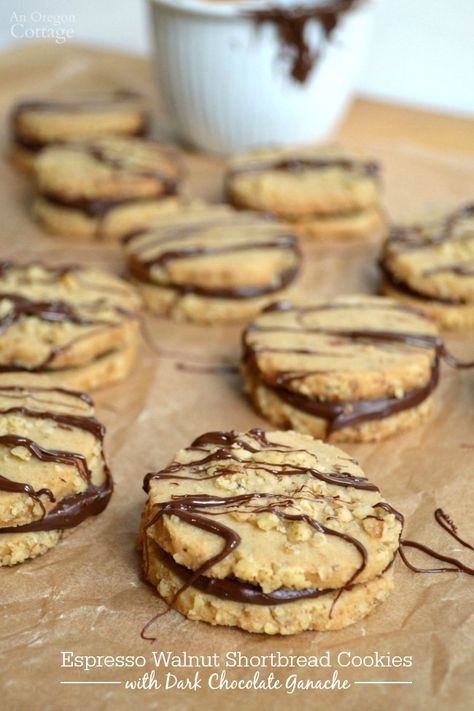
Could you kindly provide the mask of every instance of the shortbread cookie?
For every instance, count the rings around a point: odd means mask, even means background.
[[[237,207],[272,213],[294,225],[301,234],[319,238],[352,238],[368,236],[377,232],[382,224],[380,201],[379,171],[377,163],[357,159],[329,148],[307,148],[300,148],[260,151],[237,157],[231,161],[226,180],[226,190],[230,202]]]
[[[0,566],[11,566],[42,554],[56,545],[65,529],[75,527],[87,518],[99,514],[108,504],[112,491],[112,480],[103,455],[104,427],[95,419],[93,404],[88,395],[59,388],[46,388],[33,384],[24,385],[22,374],[16,374],[14,384],[0,384]]]
[[[443,217],[417,224],[392,228],[384,245],[380,264],[383,276],[381,288],[383,293],[417,307],[433,318],[444,329],[465,329],[474,327],[474,204],[466,205]]]
[[[5,262],[0,264],[0,382],[5,373],[21,374],[22,382],[36,382],[48,387],[64,386],[84,390],[100,387],[125,377],[132,367],[138,345],[140,324],[138,314],[140,299],[131,286],[111,274],[95,269],[77,266],[48,267],[36,263],[23,265]]]
[[[333,441],[375,441],[416,425],[424,419],[431,407],[439,376],[439,358],[442,354],[453,367],[468,367],[447,353],[434,323],[417,311],[388,298],[358,295],[340,297],[307,305],[293,305],[283,302],[273,304],[250,324],[243,335],[243,359],[241,367],[245,382],[245,389],[257,410],[272,423],[281,427],[287,427]]]
[[[143,98],[131,91],[120,90],[103,94],[88,93],[72,97],[31,99],[19,102],[13,109],[11,119],[12,142],[11,147],[11,157],[19,166],[28,170],[32,168],[33,162],[39,151],[53,143],[61,143],[87,137],[105,135],[144,136],[148,128],[148,113],[145,109]]]
[[[34,206],[34,214],[43,226],[52,233],[78,239],[83,238],[111,239],[120,237],[144,227],[157,216],[168,211],[170,204],[162,199],[176,193],[180,171],[176,157],[170,149],[138,138],[105,137],[55,146],[43,150],[35,162],[35,172],[40,195]]]
[[[169,604],[191,619],[240,627],[248,631],[272,634],[290,634],[307,630],[339,629],[360,620],[388,595],[393,586],[392,565],[398,549],[404,518],[381,497],[379,489],[368,481],[355,461],[339,449],[295,432],[265,432],[255,429],[246,433],[228,432],[211,432],[197,438],[191,446],[179,452],[168,467],[157,473],[147,475],[144,486],[149,498],[143,515],[141,540],[146,578]]]
[[[210,206],[190,207],[155,220],[150,229],[132,236],[125,243],[129,274],[149,309],[154,313],[169,315],[178,319],[204,322],[233,321],[249,318],[289,287],[297,276],[300,260],[296,237],[276,219],[248,212],[237,212],[227,206]]]

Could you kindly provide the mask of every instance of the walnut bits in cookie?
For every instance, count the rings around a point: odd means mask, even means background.
[[[167,468],[147,476],[143,485],[149,496],[142,519],[141,541],[146,579],[155,587],[166,602],[188,618],[213,624],[236,626],[254,633],[291,634],[308,630],[336,630],[361,620],[386,598],[393,586],[392,564],[397,552],[404,518],[383,499],[377,487],[368,481],[355,461],[340,449],[295,432],[266,432],[256,429],[246,432],[211,432],[198,437],[188,448],[180,450]],[[149,637],[154,627],[149,624],[142,634]]]
[[[116,239],[146,226],[157,216],[175,207],[177,199],[169,197],[176,194],[181,170],[174,152],[169,148],[137,138],[115,137],[104,137],[49,147],[42,151],[35,162],[35,171],[39,195],[34,205],[34,214],[44,228],[51,233],[65,236],[71,239]]]
[[[124,243],[129,274],[149,309],[154,313],[170,315],[174,318],[206,323],[244,320],[256,314],[260,309],[286,292],[297,276],[300,260],[297,239],[284,224],[273,218],[244,211],[236,211],[228,207],[212,205],[186,208],[156,220],[150,229],[132,236]]]
[[[294,305],[284,302],[272,304],[249,325],[243,335],[243,357],[241,368],[247,393],[257,410],[274,425],[286,427],[333,441],[376,441],[419,424],[430,411],[439,376],[439,359],[442,355],[452,367],[472,367],[474,363],[463,363],[447,352],[434,322],[415,310],[386,297],[355,295],[335,298],[307,305]]]
[[[141,304],[139,297],[130,285],[113,275],[98,269],[78,266],[49,267],[35,263],[22,265],[9,262],[0,263],[0,383],[8,373],[14,378],[21,373],[22,383],[30,379],[47,387],[69,387],[85,391],[106,385],[126,377],[133,366],[139,341],[140,329],[138,312]]]
[[[112,481],[103,453],[104,427],[95,419],[93,404],[88,395],[59,388],[47,388],[30,383],[24,385],[22,374],[17,374],[11,385],[0,383],[0,566],[11,566],[42,554],[57,544],[64,530],[75,527],[87,518],[101,513],[108,504],[112,491]]]
[[[231,203],[236,207],[272,213],[289,222],[302,234],[310,237],[336,239],[367,237],[377,232],[383,224],[380,203],[380,186],[378,165],[372,161],[361,160],[331,149],[305,147],[300,148],[259,151],[236,157],[230,162],[226,180],[226,192]]]
[[[464,205],[442,217],[417,224],[393,227],[385,242],[380,263],[382,272],[382,292],[401,301],[415,306],[430,316],[444,329],[474,329],[474,204]]]
[[[31,170],[36,156],[41,150],[50,145],[92,136],[107,135],[130,136],[144,136],[148,129],[148,114],[142,97],[134,92],[125,89],[112,92],[102,93],[86,93],[72,97],[53,98],[45,97],[21,101],[14,106],[11,115],[11,128],[12,136],[10,154],[13,161],[22,168]]]

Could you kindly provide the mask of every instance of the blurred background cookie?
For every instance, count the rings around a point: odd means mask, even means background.
[[[32,381],[47,387],[62,386],[86,390],[93,389],[124,378],[129,372],[134,362],[139,340],[139,325],[138,314],[140,299],[131,286],[111,274],[97,269],[78,266],[47,267],[41,264],[28,264],[0,263],[0,373],[21,373],[22,383]]]
[[[112,481],[103,453],[104,427],[95,419],[92,401],[85,394],[59,389],[51,389],[31,383],[26,385],[20,372],[10,379],[1,376],[0,390],[0,566],[11,566],[42,554],[57,544],[64,530],[75,527],[87,518],[98,514],[105,509],[112,493]]]
[[[147,307],[153,312],[193,321],[208,322],[243,320],[254,315],[264,306],[286,292],[293,283],[299,270],[300,256],[296,238],[286,225],[273,218],[246,211],[237,211],[225,206],[201,206],[184,208],[156,219],[149,230],[130,237],[125,243],[125,251],[130,277],[142,295]]]
[[[382,274],[381,289],[383,293],[415,306],[436,320],[441,328],[450,329],[474,328],[474,203],[461,206],[456,210],[443,216],[410,225],[393,227],[389,233],[383,247],[380,263]]]
[[[226,192],[231,203],[236,207],[272,213],[291,223],[302,234],[318,238],[353,238],[370,236],[382,226],[380,199],[379,167],[375,162],[358,159],[331,148],[302,147],[264,150],[235,157],[229,165],[226,181]]]
[[[72,97],[51,98],[47,97],[20,101],[14,107],[11,114],[11,136],[10,155],[14,162],[21,167],[30,170],[37,153],[51,144],[80,139],[86,137],[106,135],[131,136],[144,136],[148,129],[149,117],[142,97],[131,91],[120,90],[103,94],[86,93]]]
[[[175,207],[175,200],[163,200],[177,192],[180,175],[180,167],[173,151],[158,144],[137,138],[107,137],[48,147],[35,160],[35,174],[40,195],[34,203],[34,214],[43,227],[51,233],[78,239],[82,238],[111,239],[120,237],[146,225],[157,215]]]
[[[144,485],[149,497],[143,514],[141,539],[145,576],[169,605],[190,619],[238,627],[253,632],[272,634],[292,634],[306,630],[336,630],[362,619],[387,597],[393,586],[393,563],[398,549],[403,519],[382,497],[377,487],[369,482],[356,462],[341,450],[295,432],[266,432],[255,428],[247,432],[210,432],[197,438],[189,447],[178,452],[167,469],[147,475]]]

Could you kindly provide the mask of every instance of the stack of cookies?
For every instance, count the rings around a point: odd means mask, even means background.
[[[137,139],[108,136],[49,147],[41,152],[34,165],[38,189],[40,194],[34,205],[34,215],[49,232],[75,238],[116,239],[145,226],[156,217],[175,207],[173,200],[162,200],[177,192],[179,169],[175,155],[158,144]]]
[[[294,432],[266,432],[256,429],[246,432],[210,432],[199,437],[187,448],[179,452],[167,468],[147,476],[144,486],[149,498],[143,515],[141,542],[146,577],[168,603],[191,620],[202,620],[212,624],[236,626],[249,631],[270,634],[291,634],[307,630],[336,630],[360,620],[387,597],[393,586],[393,567],[404,518],[382,498],[377,487],[368,481],[355,461],[339,449]]]
[[[97,94],[88,93],[72,97],[29,99],[18,103],[13,109],[11,117],[11,136],[10,156],[16,164],[23,168],[31,169],[37,154],[43,149],[48,146],[93,136],[113,135],[120,136],[144,136],[148,128],[149,117],[142,98],[133,92],[126,90],[118,90],[112,92]]]
[[[462,329],[474,327],[474,204],[467,204],[445,215],[416,224],[392,227],[384,244],[380,264],[382,272],[382,292],[417,308],[435,320],[444,329]]]
[[[20,265],[6,262],[0,264],[0,372],[3,378],[9,374],[11,381],[32,382],[46,387],[63,386],[88,390],[114,382],[127,376],[133,366],[138,348],[139,334],[138,312],[140,300],[131,286],[111,274],[95,269],[72,265],[57,267],[47,267],[38,263]]]
[[[143,297],[145,303],[153,313],[169,315],[177,319],[209,323],[242,320],[253,316],[268,303],[287,294],[299,271],[300,257],[296,236],[278,220],[248,211],[238,212],[228,207],[211,205],[184,208],[156,219],[148,230],[140,231],[126,240],[125,249],[129,275]]]
[[[453,367],[466,367],[472,364],[459,362],[447,352],[434,322],[418,311],[385,297],[354,295],[306,304],[275,303],[261,313],[246,329],[243,336],[243,356],[241,368],[247,393],[257,410],[274,425],[287,427],[333,441],[376,441],[419,424],[430,411],[439,378],[439,357],[444,356]]]
[[[364,238],[378,233],[383,223],[380,196],[379,166],[374,161],[359,159],[334,149],[303,147],[299,149],[279,149],[259,151],[235,157],[230,163],[226,179],[226,192],[231,203],[236,207],[271,213],[290,223],[301,234],[318,238]]]
[[[95,419],[92,402],[87,395],[59,388],[47,388],[25,383],[20,373],[10,385],[0,383],[0,566],[11,566],[42,554],[56,545],[65,530],[76,527],[88,517],[97,515],[105,509],[112,493],[112,481],[103,453],[104,427]]]

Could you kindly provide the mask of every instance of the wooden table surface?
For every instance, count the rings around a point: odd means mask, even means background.
[[[380,140],[397,143],[401,141],[415,143],[427,148],[457,153],[474,158],[474,120],[447,114],[434,113],[397,104],[384,103],[358,98],[353,104],[337,135],[342,140],[354,140],[364,142],[376,142]]]

